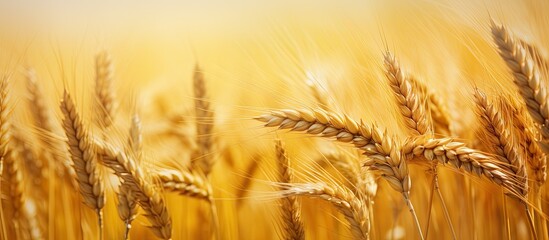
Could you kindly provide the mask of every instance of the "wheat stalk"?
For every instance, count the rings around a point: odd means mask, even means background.
[[[301,240],[305,239],[305,233],[301,217],[299,205],[296,198],[293,196],[289,196],[281,199],[281,218],[280,222],[283,233],[283,238],[291,240]],[[279,174],[280,182],[285,183],[291,183],[293,178],[293,174],[290,165],[290,160],[284,147],[282,141],[277,139],[275,142],[275,148],[277,163]]]

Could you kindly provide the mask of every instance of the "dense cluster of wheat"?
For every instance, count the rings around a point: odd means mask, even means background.
[[[474,129],[457,130],[455,109],[449,108],[447,97],[399,64],[398,56],[387,50],[379,58],[389,91],[406,137],[401,138],[384,129],[384,124],[354,119],[334,106],[329,93],[314,82],[309,82],[310,96],[316,100],[316,106],[267,111],[263,108],[258,116],[244,116],[245,121],[254,119],[256,126],[263,122],[266,129],[276,128],[289,130],[295,136],[317,136],[323,138],[306,147],[293,140],[286,141],[286,131],[269,132],[255,137],[270,140],[270,145],[259,150],[245,147],[254,139],[234,140],[234,134],[215,130],[223,115],[215,113],[203,67],[195,66],[192,82],[194,110],[164,117],[165,125],[148,130],[149,126],[142,124],[142,111],[137,103],[130,109],[120,110],[123,101],[133,101],[117,95],[114,89],[114,65],[109,53],[103,51],[95,56],[94,82],[91,100],[85,100],[66,85],[57,104],[49,103],[39,75],[30,67],[25,68],[25,98],[14,99],[16,74],[4,74],[0,81],[0,163],[2,203],[1,208],[2,239],[146,239],[154,237],[162,239],[229,239],[234,235],[242,238],[321,239],[326,238],[379,239],[434,239],[443,238],[464,239],[480,231],[476,225],[457,224],[464,212],[448,192],[485,204],[496,211],[488,212],[478,208],[470,217],[498,225],[491,237],[549,238],[547,226],[549,202],[546,196],[546,159],[549,152],[549,64],[540,49],[544,46],[536,46],[512,34],[506,27],[492,22],[493,51],[499,53],[513,79],[517,94],[488,94],[476,87],[470,97],[477,120]],[[291,155],[300,152],[315,160],[302,164]],[[168,161],[154,150],[174,147]],[[381,197],[378,189],[388,187],[397,194]],[[379,205],[396,207],[393,213],[380,211]],[[263,225],[261,234],[248,234],[256,231],[254,224]],[[264,190],[251,189],[252,184],[265,184]],[[247,164],[240,173],[233,167],[242,163]],[[475,191],[478,182],[492,182]],[[398,215],[403,207],[409,211],[409,216]],[[165,146],[165,139],[176,141],[175,145]],[[426,173],[417,184],[415,174]],[[260,171],[265,171],[266,178],[260,181]],[[344,144],[330,143],[327,138]],[[416,194],[418,188],[428,190]],[[326,235],[314,235],[323,230]]]

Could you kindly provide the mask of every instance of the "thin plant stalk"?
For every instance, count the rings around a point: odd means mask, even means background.
[[[421,228],[417,215],[415,211],[412,203],[409,198],[408,194],[404,194],[404,198],[409,209],[409,210],[413,217],[415,222],[416,227],[418,231],[420,238],[420,239],[424,240],[423,234]]]
[[[0,214],[2,229],[2,239],[5,240],[7,239],[7,232],[4,215],[4,207],[2,206],[2,202],[0,199]],[[2,186],[1,182],[3,181],[0,181],[0,194],[2,191]],[[0,166],[0,171],[4,170],[1,167]]]
[[[425,238],[429,238],[428,237],[430,226],[431,214],[433,201],[435,186],[436,177],[434,174],[433,176],[431,188],[430,194],[428,207],[428,211],[427,216],[428,216],[426,225]]]
[[[507,204],[506,196],[507,195],[503,194],[503,202],[504,214],[504,218],[506,230],[506,239],[510,240],[511,238],[510,223],[508,215]]]
[[[445,217],[448,224],[452,232],[452,235],[454,240],[457,239],[456,233],[452,223],[451,220],[446,204],[444,200],[441,192],[439,187],[438,186],[438,180],[437,182],[435,177],[435,188],[441,201],[442,206]]]
[[[130,221],[125,221],[125,227],[124,236],[124,240],[128,240],[129,238],[129,236],[131,228],[131,223],[128,222]]]
[[[101,209],[97,209],[98,220],[99,232],[99,239],[102,240],[103,240],[103,213]]]
[[[529,210],[528,203],[527,203],[523,201],[522,203],[524,204],[525,208],[525,212],[527,216],[527,217],[534,240],[538,240],[538,235],[536,229],[535,230],[534,225],[533,218]]]
[[[541,213],[536,213],[534,217],[534,223],[536,231],[538,238],[545,239],[547,235],[547,231],[546,222]],[[534,183],[533,186],[533,202],[535,207],[540,211],[541,211],[542,207],[541,202],[541,188],[539,184],[540,183]]]
[[[219,218],[218,216],[216,204],[214,200],[210,198],[209,202],[211,214],[213,225],[213,231],[216,238],[218,240],[222,239],[219,227]]]

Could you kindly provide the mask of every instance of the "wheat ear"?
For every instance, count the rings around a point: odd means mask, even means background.
[[[11,141],[10,148],[13,148],[12,155],[14,155],[20,170],[23,171],[23,180],[30,181],[31,183],[31,187],[36,190],[27,196],[34,197],[40,199],[46,199],[52,195],[48,191],[48,187],[43,184],[51,184],[43,179],[46,173],[43,172],[43,168],[39,166],[40,162],[35,159],[39,157],[33,151],[31,144],[18,132],[14,132],[11,136],[10,141]],[[38,204],[37,209],[31,212],[29,209],[25,208],[26,218],[29,224],[31,235],[38,237],[32,239],[42,239],[37,236],[42,236],[42,232],[47,230],[41,224],[48,224],[49,219],[51,216],[48,212],[47,208],[49,204],[52,204],[53,200],[48,199],[47,204]],[[25,178],[25,176],[33,176],[30,178]],[[25,200],[29,200],[29,198],[25,196]]]
[[[510,116],[502,115],[502,111],[496,106],[489,101],[484,93],[478,89],[475,89],[474,97],[477,108],[476,112],[479,118],[481,131],[480,129],[478,136],[481,141],[488,145],[488,149],[493,153],[499,156],[504,162],[519,181],[519,188],[524,191],[520,192],[520,196],[526,196],[528,192],[528,186],[527,182],[528,178],[523,158],[519,157],[518,146],[513,138],[509,129],[513,127],[503,119],[510,119]]]
[[[287,185],[287,189],[284,193],[284,196],[303,196],[317,198],[330,202],[334,206],[343,214],[350,225],[351,231],[355,239],[368,239],[368,236],[370,228],[369,215],[368,210],[364,201],[360,196],[357,196],[349,190],[342,187],[330,186],[324,183],[293,183]]]
[[[289,129],[292,131],[306,131],[307,134],[316,135],[320,135],[323,137],[334,137],[339,141],[353,144],[357,148],[361,150],[363,154],[369,157],[368,165],[383,172],[383,176],[388,182],[392,188],[401,193],[409,193],[410,183],[407,166],[404,161],[400,161],[401,155],[396,149],[391,137],[386,136],[387,134],[376,127],[371,127],[364,124],[353,121],[348,116],[342,117],[334,113],[328,113],[322,110],[280,110],[255,118],[258,120],[266,123],[265,127],[273,127],[277,126],[281,129]]]
[[[388,51],[385,55],[385,73],[397,102],[398,107],[409,132],[415,136],[433,136],[434,125],[431,113],[438,105],[431,107],[430,102],[427,96],[427,89],[421,87],[419,82],[413,77],[404,73],[395,57]],[[447,213],[444,200],[440,191],[438,183],[437,162],[435,162],[430,166],[433,176],[433,183],[431,197],[436,189],[441,201],[445,213]],[[453,236],[455,239],[455,232],[448,214],[445,214],[447,222],[452,230]],[[449,132],[449,126],[448,125],[440,131],[445,131]],[[432,200],[429,203],[429,212],[432,206]],[[430,214],[426,225],[429,226],[430,218]],[[434,101],[437,99],[433,97]],[[426,232],[428,234],[428,227]]]
[[[12,213],[9,221],[14,223],[13,228],[15,232],[16,236],[21,237],[21,234],[24,234],[24,230],[29,228],[27,226],[23,226],[27,223],[24,220],[24,213],[23,178],[22,172],[20,168],[19,157],[16,152],[11,144],[4,157],[5,165],[4,173],[3,179],[9,184],[7,186],[10,205]]]
[[[519,200],[524,203],[525,209],[529,219],[529,223],[533,223],[530,215],[526,197],[528,193],[528,178],[525,166],[524,159],[520,154],[518,145],[515,141],[513,133],[512,118],[509,111],[505,111],[501,103],[504,99],[500,99],[500,106],[490,103],[485,94],[478,89],[475,89],[474,97],[477,108],[477,114],[480,120],[480,129],[477,134],[479,139],[487,145],[490,152],[495,153],[507,166],[510,171],[517,179],[517,184],[523,192],[518,193],[524,198]],[[534,224],[531,224],[531,230],[535,233]]]
[[[549,105],[545,83],[541,78],[539,67],[528,51],[524,47],[520,42],[513,38],[504,26],[497,26],[493,21],[491,25],[493,38],[499,50],[499,53],[513,74],[514,82],[517,86],[530,114],[533,119],[540,127],[540,131],[544,140],[549,139]]]
[[[117,192],[118,200],[118,211],[120,218],[124,221],[125,225],[125,230],[124,239],[128,239],[132,221],[136,218],[138,209],[137,202],[135,195],[127,184],[121,182],[120,186],[118,194]],[[138,115],[136,113],[132,118],[129,137],[128,142],[129,149],[128,151],[132,153],[139,162],[141,159],[142,146],[141,123]]]
[[[309,78],[306,82],[306,83],[309,87],[314,98],[316,100],[317,106],[323,110],[328,111],[329,104],[328,103],[328,99],[326,95],[320,88],[319,84],[316,82],[310,79]]]
[[[530,176],[533,176],[532,190],[530,191],[533,203],[537,209],[541,211],[534,215],[534,220],[538,239],[545,239],[547,235],[547,228],[545,222],[546,222],[542,215],[541,188],[546,180],[546,155],[540,148],[535,139],[531,123],[527,123],[527,116],[525,116],[524,109],[514,102],[511,97],[501,97],[501,112],[508,119],[512,119],[512,126],[514,134],[517,137],[521,147],[520,156],[521,159],[525,159],[527,164],[530,169]]]
[[[291,240],[301,240],[305,239],[305,233],[302,221],[301,219],[300,208],[296,198],[293,196],[289,196],[281,199],[281,218],[280,222],[283,233],[283,238]],[[282,141],[277,139],[275,142],[275,148],[277,163],[279,174],[280,182],[285,183],[291,183],[293,178],[292,171],[290,167],[290,160],[283,145]]]
[[[102,229],[102,209],[105,203],[104,187],[98,167],[96,150],[92,144],[90,137],[85,129],[74,104],[68,92],[65,89],[60,106],[63,116],[63,125],[67,139],[67,143],[77,178],[80,188],[80,192],[87,206],[95,210],[98,216],[99,224],[99,228]]]
[[[431,134],[433,125],[430,118],[427,114],[427,110],[425,100],[418,96],[420,92],[410,80],[410,77],[403,72],[397,60],[391,53],[387,52],[384,57],[385,73],[397,102],[399,110],[404,119],[405,124],[408,130],[414,135],[420,135]]]
[[[172,222],[165,203],[161,193],[156,189],[154,185],[150,183],[145,179],[145,175],[142,169],[137,165],[135,160],[128,155],[111,145],[105,142],[94,141],[94,146],[96,146],[99,153],[103,156],[102,160],[104,165],[112,169],[115,173],[129,188],[133,192],[139,204],[145,212],[145,215],[148,219],[151,225],[151,229],[157,237],[164,239],[171,239]]]
[[[143,140],[142,131],[141,120],[138,114],[136,112],[131,119],[131,124],[129,132],[129,137],[128,142],[129,150],[134,153],[135,156],[136,154],[136,158],[139,162],[141,157],[143,146]]]
[[[254,182],[253,179],[254,175],[258,172],[261,160],[261,158],[257,158],[257,160],[255,156],[251,158],[245,171],[246,175],[242,179],[235,194],[237,199],[237,208],[241,207],[244,202],[250,188]]]
[[[104,129],[112,125],[113,118],[115,109],[115,99],[114,94],[112,89],[113,77],[113,68],[112,61],[110,56],[105,50],[96,55],[95,62],[95,75],[95,95],[97,98],[99,104],[97,113],[96,118],[97,123]]]
[[[343,177],[345,179],[349,189],[355,189],[358,191],[360,190],[362,182],[360,178],[361,174],[360,172],[362,168],[358,162],[356,164],[352,164],[348,158],[348,157],[343,154],[329,153],[323,156],[322,161],[328,160],[330,163]]]
[[[353,144],[354,146],[362,151],[364,155],[369,156],[364,166],[368,166],[373,170],[377,170],[382,173],[382,177],[387,181],[392,188],[402,194],[413,217],[420,236],[423,240],[423,235],[413,206],[409,198],[409,194],[411,183],[407,164],[401,156],[400,151],[398,151],[393,139],[376,127],[370,127],[362,123],[358,123],[350,119],[348,116],[342,117],[334,113],[328,113],[322,110],[283,110],[279,111],[274,111],[270,114],[266,114],[254,119],[266,122],[265,127],[272,127],[277,126],[281,129],[291,129],[291,131],[306,131],[307,134],[316,135],[320,134],[324,137],[334,137],[339,141]]]
[[[543,185],[546,181],[547,174],[546,171],[546,163],[547,157],[538,144],[537,144],[535,135],[530,122],[527,122],[527,117],[523,108],[509,101],[502,101],[502,112],[508,112],[507,115],[511,116],[513,125],[518,141],[521,146],[523,154],[526,159],[526,163],[531,170],[534,176],[533,178],[539,186]]]
[[[201,169],[204,174],[208,175],[211,171],[215,159],[211,156],[212,144],[213,144],[212,133],[214,117],[207,94],[205,83],[205,79],[202,70],[196,65],[194,72],[193,80],[194,86],[194,97],[196,121],[196,142],[198,148],[193,155],[193,165]]]
[[[508,169],[508,165],[497,159],[498,157],[487,153],[466,147],[464,143],[458,142],[451,138],[432,139],[428,138],[416,138],[407,140],[401,149],[407,160],[410,160],[414,157],[419,157],[424,158],[430,161],[436,160],[445,165],[460,169],[477,176],[482,176],[502,187],[512,194],[519,196],[525,191],[520,184],[521,181]]]
[[[161,170],[155,175],[160,181],[164,189],[173,192],[177,193],[181,195],[205,200],[210,202],[211,196],[211,189],[206,180],[202,177],[195,173],[191,172],[181,171],[165,170]]]
[[[426,96],[427,102],[427,109],[429,112],[433,126],[433,129],[435,133],[447,136],[452,134],[451,117],[447,106],[443,99],[436,92],[431,90],[426,84],[415,77],[411,76],[409,79],[410,83],[418,90],[420,96]]]
[[[124,239],[128,239],[132,221],[137,217],[138,209],[137,205],[137,201],[134,194],[129,186],[125,184],[121,184],[119,189],[118,196],[118,203],[117,208],[120,218],[124,221],[125,227]]]
[[[26,72],[27,85],[27,89],[30,94],[30,98],[29,105],[36,125],[49,134],[53,134],[55,131],[56,121],[52,116],[48,108],[45,97],[37,80],[36,74],[33,69],[29,68]],[[76,174],[74,169],[71,165],[71,161],[66,152],[66,147],[63,142],[60,141],[54,137],[38,136],[41,144],[41,151],[43,151],[48,158],[54,160],[54,164],[57,174],[71,184],[74,189],[78,189],[78,184]]]
[[[9,95],[8,77],[4,76],[0,81],[0,178],[2,173],[3,167],[3,160],[8,150],[8,145],[10,141],[10,131],[9,133],[10,124],[9,119],[11,115],[11,109],[9,108],[10,94]]]

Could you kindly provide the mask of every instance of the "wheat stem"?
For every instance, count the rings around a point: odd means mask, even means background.
[[[448,209],[445,202],[439,187],[438,186],[438,181],[436,177],[435,179],[435,186],[436,192],[437,192],[442,205],[444,215],[447,222],[452,233],[452,236],[454,240],[457,239],[457,236],[454,228],[449,214]]]
[[[433,175],[433,176],[430,193],[429,198],[428,208],[427,219],[425,234],[425,238],[428,238],[429,231],[430,227],[431,215],[434,195],[435,187],[435,175]]]
[[[525,206],[525,213],[526,213],[530,228],[531,229],[534,240],[538,240],[538,234],[534,226],[533,218],[529,210],[528,204],[524,202],[523,203]]]
[[[412,215],[419,235],[422,240],[424,239],[419,221],[417,215],[415,211],[412,203],[409,198],[408,194],[405,194],[403,195],[410,212]]]

